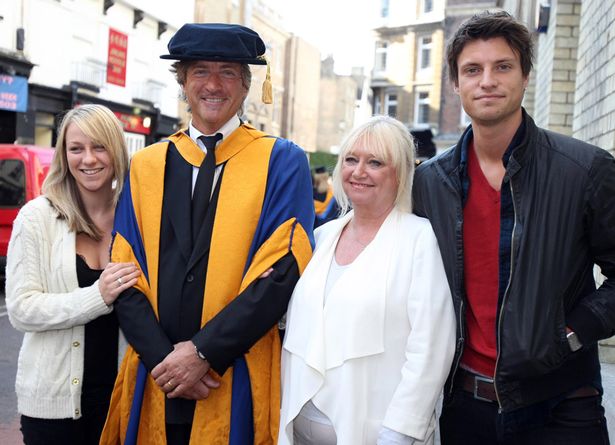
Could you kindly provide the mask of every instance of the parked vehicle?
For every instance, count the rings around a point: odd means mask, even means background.
[[[28,201],[40,195],[43,181],[48,171],[55,150],[51,148],[40,147],[29,145],[0,144],[0,278],[4,278],[5,272],[7,248],[11,234],[13,222],[20,208]]]

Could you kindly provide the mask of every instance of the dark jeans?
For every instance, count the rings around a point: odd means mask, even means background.
[[[93,415],[85,415],[81,418],[77,420],[69,419],[44,419],[21,416],[21,430],[25,445],[49,445],[53,444],[72,445],[98,445],[103,426],[106,419],[107,410],[99,410]]]
[[[441,445],[448,445],[556,445],[609,445],[609,439],[600,395],[578,398],[564,399],[548,410],[543,421],[529,422],[529,428],[515,431],[504,431],[502,414],[498,414],[498,403],[477,400],[468,392],[458,390],[452,395],[452,400],[443,407],[440,424]]]

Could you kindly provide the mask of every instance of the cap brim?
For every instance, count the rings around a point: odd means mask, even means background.
[[[194,55],[172,55],[161,55],[160,58],[167,60],[176,60],[180,61],[184,60],[189,61],[196,61],[200,60],[204,61],[227,62],[232,62],[244,64],[262,65],[266,65],[267,63],[266,59],[254,58],[228,58],[212,56]]]

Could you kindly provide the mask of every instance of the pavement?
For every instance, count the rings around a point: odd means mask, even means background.
[[[8,319],[1,313],[5,310],[4,301],[0,294],[0,331],[2,335],[0,341],[0,348],[1,352],[0,359],[0,445],[23,445],[21,434],[19,430],[19,416],[16,411],[16,398],[14,394],[14,360],[9,357],[16,357],[20,341],[15,337],[20,335],[14,330],[8,328]],[[610,438],[615,444],[615,364],[602,363],[602,381],[604,390],[603,403]],[[436,445],[440,444],[439,437],[436,435]],[[14,348],[8,346],[14,344]]]
[[[603,403],[605,410],[605,414],[610,437],[612,442],[615,442],[615,364],[603,363],[601,364],[602,372],[602,382],[604,390]]]

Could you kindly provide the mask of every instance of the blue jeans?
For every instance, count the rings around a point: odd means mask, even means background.
[[[476,400],[471,393],[456,389],[451,400],[443,407],[440,422],[441,445],[556,445],[609,445],[609,438],[600,395],[588,397],[563,399],[552,407],[537,409],[532,417],[527,419],[526,428],[508,428],[506,414],[498,414],[498,403]]]

